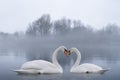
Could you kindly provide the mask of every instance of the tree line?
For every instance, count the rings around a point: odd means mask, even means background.
[[[70,19],[63,18],[59,20],[53,21],[51,21],[51,18],[49,14],[44,14],[46,15],[42,15],[41,17],[30,24],[29,25],[29,26],[26,32],[27,35],[40,36],[46,36],[54,34],[60,34],[58,35],[62,34],[66,34],[71,31],[71,27],[72,25],[71,26],[72,23]],[[81,23],[80,22],[78,23],[79,22],[75,23],[76,25],[81,26]]]
[[[58,20],[52,21],[50,16],[49,14],[45,14],[41,16],[41,17],[29,24],[27,29],[24,33],[20,32],[16,32],[13,34],[11,35],[17,37],[21,35],[21,34],[25,36],[25,35],[28,36],[44,36],[59,35],[66,35],[74,33],[79,34],[84,34],[84,33],[89,35],[90,33],[94,34],[109,35],[119,35],[120,33],[120,27],[115,24],[109,24],[105,27],[99,30],[95,31],[89,26],[88,25],[84,25],[84,23],[83,23],[79,20],[73,20],[65,18],[65,17]],[[10,35],[12,34],[1,32],[0,32],[0,37],[12,36]]]
[[[38,19],[34,21],[30,24],[29,25],[28,29],[26,31],[26,35],[37,36],[41,36],[56,35],[66,35],[72,32],[75,32],[78,31],[76,32],[87,33],[85,32],[90,33],[95,33],[93,29],[89,26],[84,25],[80,20],[73,20],[65,18],[62,18],[58,20],[52,21],[51,22],[51,18],[49,14],[45,14],[43,15]],[[105,34],[119,34],[120,30],[120,28],[115,24],[108,24],[106,27],[100,30],[96,31],[96,33]]]

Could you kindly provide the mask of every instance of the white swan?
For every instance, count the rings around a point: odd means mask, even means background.
[[[81,56],[81,55],[78,49],[76,48],[72,48],[68,51],[70,51],[69,56],[70,54],[70,53],[75,52],[77,55],[77,59],[75,63],[70,70],[70,72],[77,73],[103,73],[109,70],[110,69],[104,69],[101,67],[94,64],[86,63],[79,65],[80,64]],[[68,55],[68,54],[67,53],[67,55]]]
[[[67,52],[66,48],[63,46],[61,46],[55,50],[52,57],[52,61],[53,63],[43,60],[35,60],[27,62],[23,64],[20,70],[14,70],[15,72],[20,73],[26,73],[29,74],[27,73],[33,74],[48,73],[63,73],[63,69],[62,68],[59,64],[57,58],[58,51],[63,51],[65,54]]]

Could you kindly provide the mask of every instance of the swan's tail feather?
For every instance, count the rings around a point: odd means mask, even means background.
[[[98,71],[102,74],[105,73],[105,72],[111,70],[109,69],[105,69]]]
[[[13,71],[18,73],[19,74],[40,74],[40,72],[35,70],[24,70],[20,69],[22,70],[13,70]]]

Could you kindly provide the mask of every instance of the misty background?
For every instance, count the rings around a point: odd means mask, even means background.
[[[85,25],[89,25],[93,28],[96,29],[100,29],[104,27],[109,23],[114,24],[114,23],[120,26],[120,22],[119,24],[120,18],[120,8],[119,10],[120,4],[119,6],[120,2],[119,0],[82,0],[43,0],[18,0],[0,0],[0,31],[6,32],[13,33],[16,31],[22,31],[24,32],[27,28],[28,24],[31,23],[36,20],[36,19],[41,17],[42,15],[47,13],[50,14],[52,21],[55,20],[61,19],[63,17],[69,18],[73,20],[81,20]]]
[[[65,17],[58,20],[52,21],[50,15],[48,14],[43,14],[42,16],[31,23],[30,23],[25,32],[20,32],[10,33],[0,32],[0,50],[2,54],[12,52],[19,53],[21,54],[26,53],[26,56],[28,60],[40,59],[51,60],[52,54],[54,50],[58,47],[62,45],[66,46],[68,49],[72,47],[76,47],[77,48],[81,51],[82,57],[83,60],[91,58],[94,58],[94,56],[104,56],[100,58],[102,58],[107,59],[109,62],[112,56],[112,59],[116,60],[120,57],[118,56],[115,56],[115,54],[118,55],[119,51],[120,42],[119,44],[120,38],[120,27],[115,24],[109,24],[103,28],[99,30],[94,30],[92,27],[84,25],[85,24],[80,21],[82,20],[75,20],[69,19]],[[60,59],[64,57],[62,56],[57,57]],[[70,59],[66,60],[65,59],[66,62],[67,60],[69,64]],[[74,61],[76,59],[75,56],[73,57]],[[96,53],[94,52],[101,52],[100,54]],[[64,59],[62,59],[63,60],[64,62]]]

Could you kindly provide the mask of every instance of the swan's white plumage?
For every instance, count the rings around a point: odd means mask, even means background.
[[[45,73],[63,73],[63,69],[62,68],[59,64],[56,57],[57,57],[57,54],[59,50],[60,50],[64,51],[65,47],[63,46],[59,46],[61,47],[57,48],[53,54],[53,60],[52,58],[53,62],[53,63],[43,60],[35,60],[27,62],[22,65],[20,70],[14,70],[15,72],[20,73],[27,73],[28,75],[28,73],[32,74]]]
[[[43,60],[33,60],[35,61],[30,61],[23,64],[20,70],[18,70],[18,73],[32,73],[34,74],[37,73],[35,74],[40,73],[62,73],[61,69],[60,71],[58,67],[50,62]]]
[[[83,63],[85,64],[82,64],[78,66],[75,67],[77,68],[71,69],[71,72],[77,72],[81,73],[92,72],[97,72],[101,70],[102,70],[102,68],[94,64],[87,63]]]
[[[109,70],[110,69],[103,69],[103,68],[99,66],[94,64],[86,63],[80,65],[81,55],[78,49],[76,48],[71,48],[70,50],[71,52],[75,52],[77,55],[77,59],[75,63],[71,69],[70,72],[79,73],[103,73]]]
[[[58,67],[50,62],[43,60],[33,60],[35,61],[30,61],[23,64],[21,68],[22,69],[41,69],[39,70],[44,69],[52,68],[56,68]],[[48,66],[49,66],[49,67],[48,68]]]

